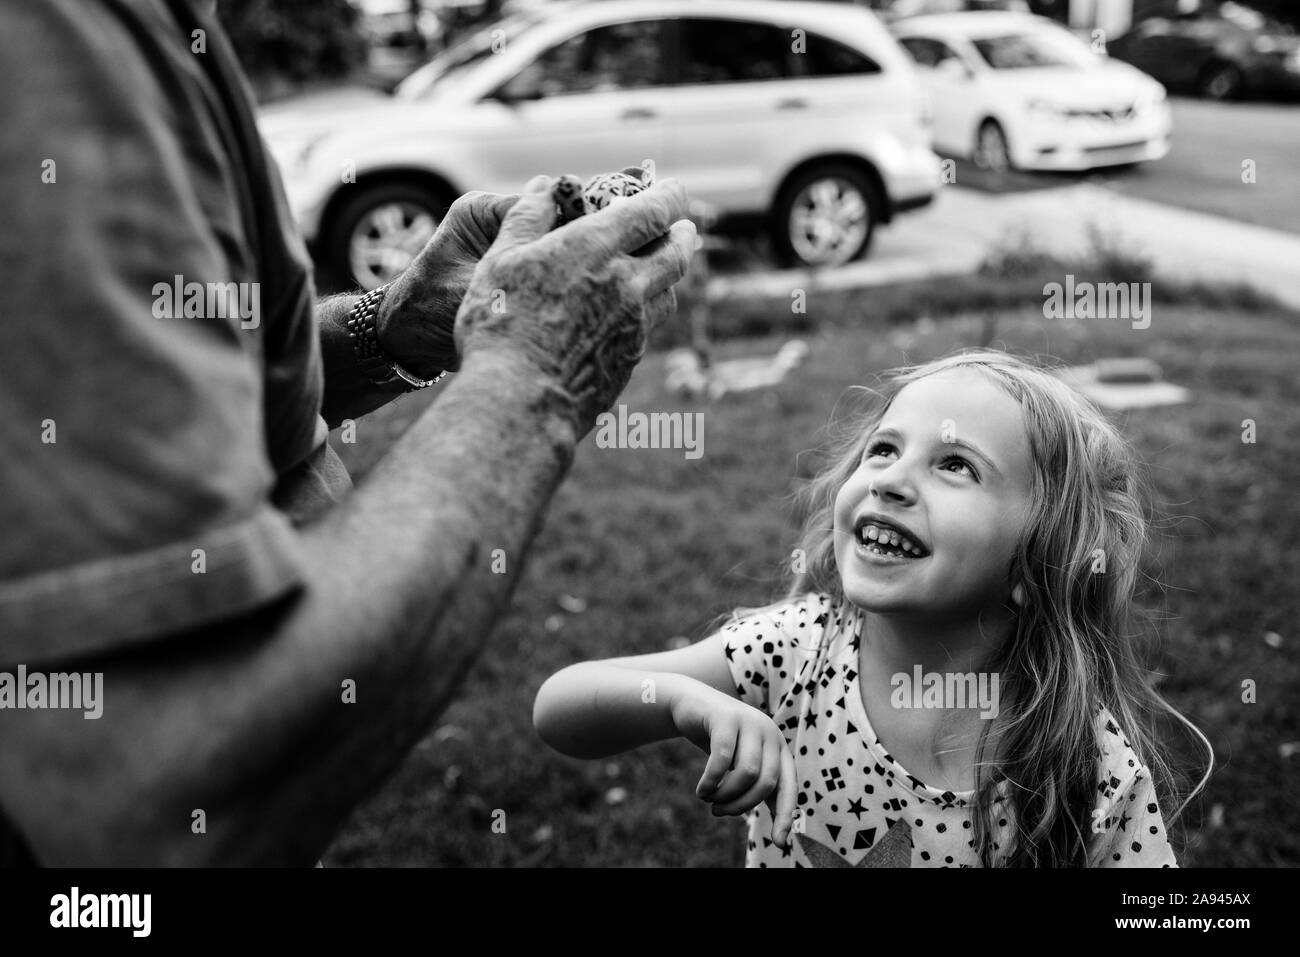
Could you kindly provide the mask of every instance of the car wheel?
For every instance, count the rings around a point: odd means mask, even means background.
[[[975,146],[972,156],[975,165],[980,169],[995,173],[1004,173],[1013,169],[1006,136],[1000,124],[996,120],[988,119],[982,123],[977,133]]]
[[[1205,98],[1222,101],[1235,99],[1240,96],[1243,86],[1242,72],[1230,63],[1210,63],[1202,72],[1198,81],[1198,92]]]
[[[390,183],[365,187],[339,207],[326,232],[324,258],[334,275],[365,290],[373,289],[391,281],[406,268],[433,235],[452,200],[438,191],[418,184]]]
[[[882,201],[877,188],[869,176],[849,164],[827,164],[809,169],[793,179],[781,190],[773,211],[773,238],[778,258],[786,265],[821,266],[838,266],[857,259],[865,253],[882,210]]]

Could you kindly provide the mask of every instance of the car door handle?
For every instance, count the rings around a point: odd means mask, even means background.
[[[651,108],[645,107],[632,107],[623,111],[620,115],[621,120],[648,119],[652,119],[658,116],[657,111]]]
[[[782,100],[777,103],[776,110],[799,110],[806,109],[808,105],[807,101],[802,98],[795,97]]]

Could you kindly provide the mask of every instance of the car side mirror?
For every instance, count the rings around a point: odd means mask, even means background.
[[[497,89],[490,97],[508,105],[524,101],[533,101],[542,99],[544,95],[541,82],[538,73],[530,68],[526,68]]]

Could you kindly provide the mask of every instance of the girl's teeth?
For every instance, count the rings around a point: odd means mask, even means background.
[[[874,525],[868,525],[863,528],[861,536],[864,541],[875,543],[879,545],[899,548],[905,552],[916,555],[920,555],[920,548],[911,541],[892,529],[883,529]]]

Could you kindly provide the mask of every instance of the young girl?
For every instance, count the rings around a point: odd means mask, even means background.
[[[827,469],[804,490],[804,537],[794,556],[795,579],[787,601],[734,619],[714,635],[681,650],[577,664],[552,676],[537,693],[533,720],[546,743],[573,757],[598,758],[673,736],[683,736],[710,754],[696,792],[719,816],[750,812],[748,866],[879,866],[898,855],[913,866],[1177,866],[1153,784],[1167,777],[1149,722],[1161,712],[1182,722],[1209,749],[1204,736],[1156,694],[1141,663],[1129,616],[1146,536],[1133,454],[1119,432],[1084,399],[1052,375],[1003,353],[964,352],[890,376],[877,407],[853,425]]]

